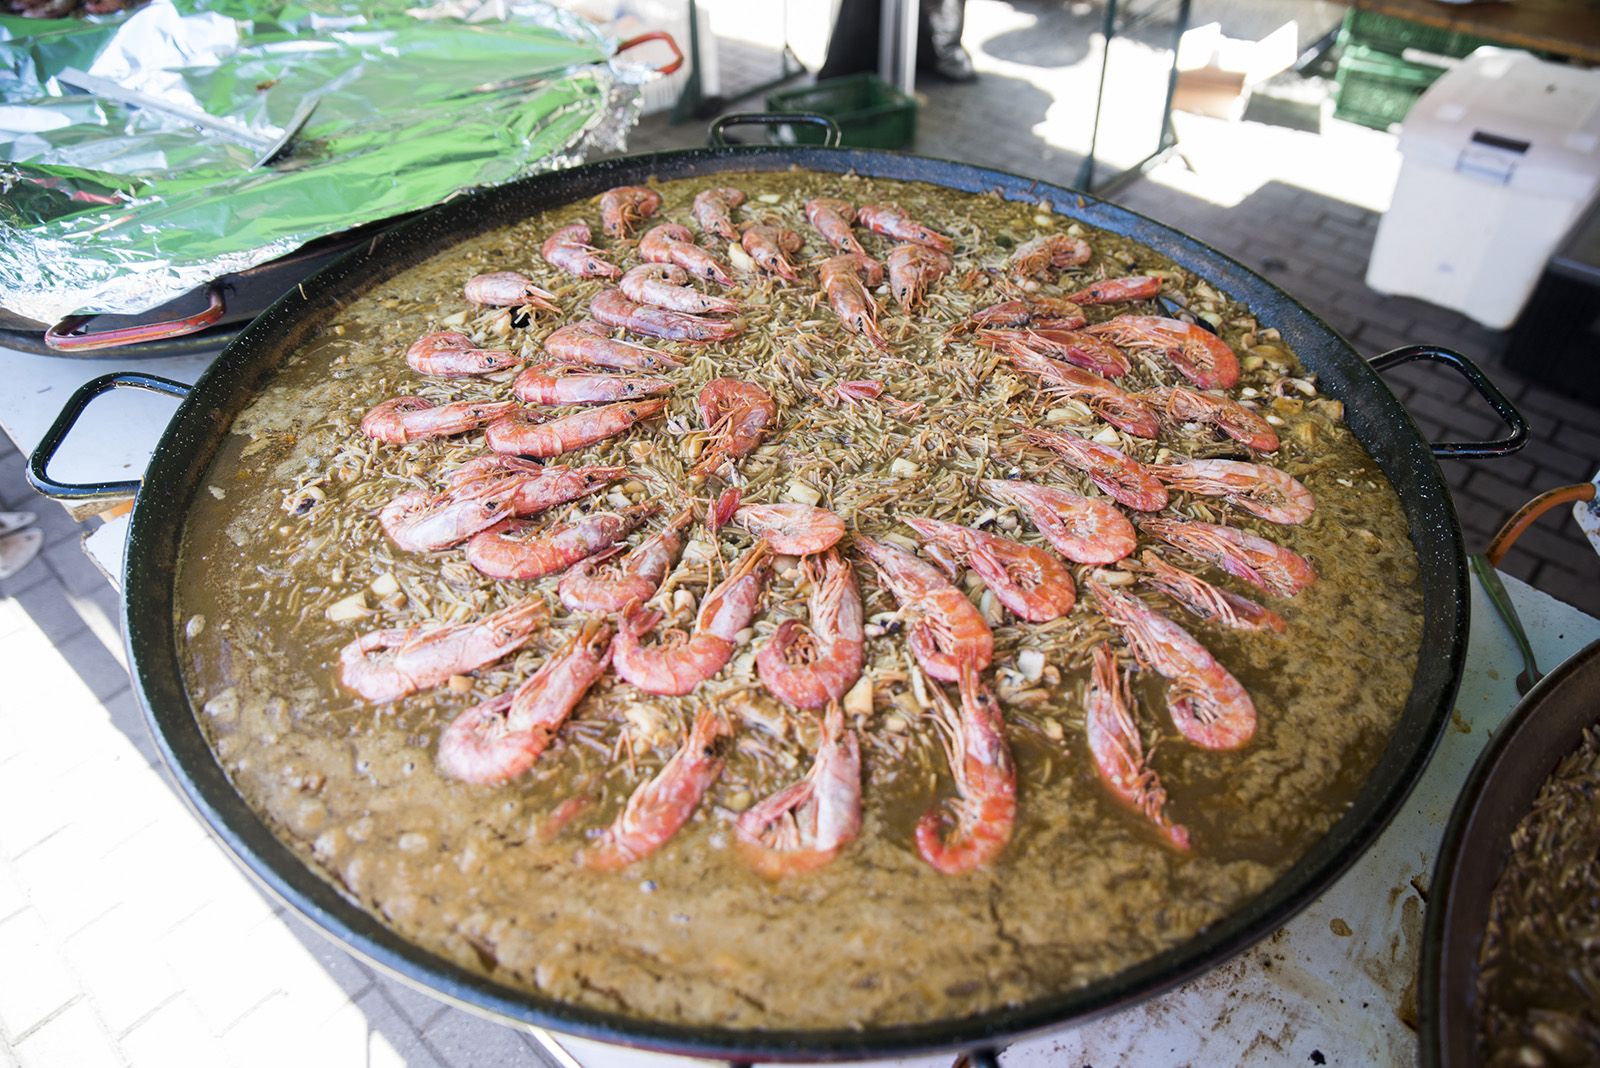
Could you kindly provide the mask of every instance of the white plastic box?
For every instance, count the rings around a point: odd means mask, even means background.
[[[1491,328],[1510,327],[1528,298],[1551,252],[1600,187],[1600,70],[1583,70],[1543,62],[1523,52],[1482,47],[1431,85],[1405,118],[1399,141],[1402,163],[1390,209],[1380,221],[1366,277],[1367,284],[1379,292],[1417,297],[1459,311]]]

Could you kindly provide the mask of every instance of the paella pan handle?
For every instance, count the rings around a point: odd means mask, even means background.
[[[660,41],[666,44],[673,54],[674,58],[666,64],[655,69],[656,73],[664,76],[672,74],[679,70],[685,61],[683,53],[671,34],[664,31],[652,31],[629,38],[618,44],[612,55],[616,56],[635,47],[651,41]]]
[[[93,332],[79,332],[83,325],[93,319],[93,315],[69,316],[47,330],[44,335],[45,344],[58,351],[75,352],[107,348],[179,337],[198,332],[220,321],[226,312],[222,285],[214,283],[208,290],[208,308],[189,316],[156,323],[143,324]]]
[[[85,383],[72,396],[31,455],[27,471],[27,480],[36,491],[54,499],[80,501],[125,498],[135,494],[141,483],[139,479],[89,483],[63,483],[48,477],[49,465],[89,404],[100,395],[120,387],[137,388],[182,399],[188,396],[191,389],[189,385],[162,377],[136,372],[122,372],[105,375]]]
[[[1526,420],[1508,398],[1467,358],[1454,351],[1434,346],[1417,345],[1396,349],[1373,357],[1368,363],[1378,371],[1418,360],[1441,363],[1456,370],[1495,411],[1510,429],[1508,436],[1485,442],[1447,442],[1429,443],[1433,456],[1441,458],[1484,458],[1502,456],[1518,451],[1526,444],[1528,433]]]
[[[804,125],[818,126],[824,130],[824,147],[839,147],[841,140],[841,130],[834,120],[825,115],[808,112],[776,113],[765,112],[730,113],[716,119],[709,125],[708,136],[709,144],[713,147],[727,147],[730,143],[724,135],[724,130],[730,126],[747,125],[775,126]]]

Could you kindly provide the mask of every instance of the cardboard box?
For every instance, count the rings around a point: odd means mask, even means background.
[[[1288,69],[1297,57],[1297,24],[1291,20],[1259,41],[1230,38],[1223,35],[1219,23],[1211,23],[1190,29],[1181,38],[1177,59],[1178,76],[1174,96],[1174,109],[1212,117],[1235,119],[1242,113],[1249,89]]]

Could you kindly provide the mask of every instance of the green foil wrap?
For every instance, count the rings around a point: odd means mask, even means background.
[[[44,21],[0,16],[0,306],[45,324],[75,313],[134,313],[152,309],[197,286],[283,255],[313,239],[436,204],[459,192],[581,162],[591,150],[619,150],[639,111],[639,85],[651,72],[611,59],[616,43],[590,24],[534,0],[449,3],[418,8],[391,3],[158,0],[130,14],[106,19]],[[283,157],[253,170],[256,151],[235,139],[198,128],[161,111],[108,101],[63,84],[57,76],[70,67],[210,117],[260,141],[277,137],[309,95],[318,105]]]

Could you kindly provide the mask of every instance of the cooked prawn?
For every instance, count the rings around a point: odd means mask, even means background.
[[[887,258],[887,267],[892,295],[902,309],[909,311],[921,304],[928,289],[950,272],[954,261],[945,253],[917,244],[908,243],[895,246]]]
[[[878,325],[878,308],[867,287],[879,285],[883,279],[883,267],[864,253],[847,253],[827,259],[819,266],[819,276],[832,308],[846,330],[864,337],[876,347],[887,352],[888,344]]]
[[[601,621],[592,619],[514,691],[468,709],[453,720],[441,733],[437,761],[448,776],[472,783],[502,783],[523,774],[538,760],[567,718],[597,680],[603,676],[610,660],[610,629]]]
[[[503,271],[476,275],[464,284],[464,295],[468,301],[480,305],[513,307],[532,306],[544,310],[559,313],[562,309],[555,302],[555,295],[534,284],[531,279],[517,272]]]
[[[1247,630],[1270,630],[1282,634],[1286,629],[1286,622],[1280,615],[1253,601],[1216,586],[1163,560],[1154,553],[1146,551],[1141,558],[1144,568],[1142,578],[1151,586],[1166,594],[1197,617],[1234,629]]]
[[[756,656],[756,665],[761,682],[773,696],[795,708],[815,708],[842,698],[860,676],[864,652],[863,611],[853,569],[834,548],[818,555],[805,557],[801,565],[809,587],[810,627],[792,619],[782,622]]]
[[[485,402],[467,401],[439,404],[419,396],[398,396],[376,405],[365,414],[360,423],[361,430],[371,438],[389,444],[401,445],[436,437],[450,436],[475,430],[517,409],[515,402]]]
[[[1088,334],[1104,338],[1125,348],[1159,351],[1188,380],[1203,389],[1231,388],[1238,383],[1240,367],[1236,354],[1226,342],[1200,325],[1174,319],[1148,316],[1120,315],[1110,320],[1085,328]]]
[[[728,340],[742,333],[745,325],[739,320],[717,320],[635,303],[618,289],[605,289],[590,299],[590,314],[601,323],[646,336],[699,343]]]
[[[857,535],[854,543],[867,556],[884,586],[892,593],[909,621],[907,629],[910,648],[928,676],[945,681],[958,680],[963,664],[981,670],[988,667],[993,655],[993,635],[987,623],[962,591],[945,578],[938,569],[894,545]]]
[[[1304,485],[1285,472],[1267,465],[1219,459],[1203,459],[1148,466],[1150,470],[1172,489],[1221,498],[1263,519],[1276,523],[1290,525],[1302,523],[1314,513],[1315,499]]]
[[[1160,294],[1163,283],[1162,278],[1149,276],[1128,276],[1095,282],[1076,293],[1069,295],[1066,299],[1081,305],[1094,305],[1127,302],[1152,299]]]
[[[626,472],[621,467],[539,467],[531,464],[532,470],[485,468],[485,458],[473,461],[453,474],[445,491],[432,497],[420,491],[409,491],[396,497],[378,513],[380,524],[397,546],[408,551],[436,551],[451,547],[509,517],[528,517],[553,506],[593,493]]]
[[[1181,825],[1172,823],[1165,811],[1167,795],[1155,771],[1148,764],[1140,735],[1132,715],[1133,700],[1125,677],[1118,672],[1116,660],[1109,644],[1103,643],[1094,649],[1092,672],[1085,703],[1085,726],[1087,743],[1099,777],[1115,797],[1147,819],[1175,849],[1187,852],[1190,845],[1188,831]]]
[[[380,630],[364,634],[347,644],[340,652],[340,684],[370,702],[388,702],[440,685],[454,675],[464,674],[500,659],[524,645],[549,620],[549,610],[542,598],[536,595],[471,622],[428,629],[414,628]]]
[[[709,252],[695,243],[692,232],[680,225],[667,223],[656,226],[645,234],[638,246],[640,257],[647,262],[677,265],[698,279],[714,282],[725,287],[734,285],[734,279],[726,267]]]
[[[491,424],[486,431],[486,444],[495,452],[534,457],[549,457],[568,452],[625,432],[639,422],[655,417],[664,411],[667,402],[661,398],[613,403],[542,421],[525,409]]]
[[[757,447],[776,418],[777,406],[771,395],[753,383],[731,378],[718,378],[710,381],[698,394],[697,406],[708,434],[708,440],[699,460],[689,471],[690,477],[703,477],[715,471],[726,461],[742,457]]]
[[[799,233],[774,223],[746,223],[742,228],[740,243],[743,248],[763,271],[790,283],[799,282],[800,278],[788,256],[799,251],[803,245],[803,239]]]
[[[784,502],[775,504],[751,504],[740,507],[733,513],[732,520],[758,538],[765,539],[775,553],[802,555],[822,552],[834,546],[845,534],[845,524],[839,516],[829,510],[805,504]]]
[[[857,215],[855,208],[846,201],[830,198],[814,198],[806,202],[804,209],[807,220],[837,252],[843,253],[865,255],[865,251],[854,235],[852,227]]]
[[[1140,521],[1140,529],[1184,552],[1215,564],[1227,573],[1252,584],[1270,595],[1282,597],[1294,596],[1316,580],[1315,570],[1307,560],[1294,551],[1242,530],[1193,520],[1147,517]]]
[[[461,377],[491,374],[513,368],[522,362],[518,356],[508,350],[489,350],[477,348],[468,335],[453,331],[441,331],[424,335],[416,340],[407,350],[405,357],[409,366],[418,373],[439,377]]]
[[[964,559],[1000,602],[1020,618],[1032,622],[1046,622],[1068,614],[1076,601],[1076,589],[1071,573],[1047,550],[943,520],[907,516],[902,520],[929,543],[942,547],[957,559]]]
[[[655,190],[639,186],[619,186],[602,193],[599,199],[603,229],[614,238],[627,238],[633,227],[646,218],[654,215],[661,208],[662,198]]]
[[[653,694],[679,696],[691,693],[698,684],[716,674],[729,661],[736,647],[738,633],[750,624],[760,603],[770,565],[770,549],[759,541],[702,600],[692,632],[668,631],[656,647],[647,650],[638,640],[660,622],[661,614],[634,604],[625,609],[614,644],[614,665],[619,676],[640,689]]]
[[[604,254],[590,244],[592,232],[585,223],[576,223],[556,229],[543,243],[540,251],[544,259],[553,266],[578,278],[616,278],[622,269],[604,258]]]
[[[1167,489],[1148,467],[1119,450],[1069,433],[1025,427],[1025,436],[1031,442],[1054,451],[1071,467],[1087,474],[1093,483],[1120,503],[1140,511],[1157,511],[1168,505]]]
[[[1087,584],[1102,614],[1119,631],[1141,665],[1169,680],[1168,707],[1178,732],[1195,745],[1211,750],[1234,750],[1248,743],[1256,730],[1256,712],[1250,696],[1227,669],[1220,665],[1206,648],[1179,625],[1147,607],[1142,601],[1091,578]]]
[[[622,276],[618,286],[628,299],[637,303],[685,313],[711,315],[732,315],[739,313],[740,305],[734,300],[703,294],[683,284],[689,279],[688,273],[674,264],[647,263],[633,267]]]
[[[1194,423],[1212,427],[1229,437],[1259,452],[1275,452],[1280,444],[1276,431],[1262,416],[1231,399],[1176,386],[1167,386],[1144,391],[1140,396],[1147,400],[1165,422],[1172,424]]]
[[[1052,269],[1060,271],[1087,263],[1092,254],[1091,246],[1082,238],[1061,234],[1038,236],[1017,247],[1010,256],[1010,265],[1014,274],[1023,279],[1033,279]]]
[[[819,747],[810,770],[801,780],[756,803],[744,812],[735,823],[736,837],[744,857],[758,873],[771,880],[820,868],[832,860],[844,846],[857,838],[860,832],[860,755],[856,735],[846,728],[840,706],[831,703],[824,717]]]
[[[996,860],[1012,837],[1017,807],[1016,771],[998,701],[982,682],[976,666],[964,664],[959,679],[961,706],[958,712],[940,686],[930,687],[958,796],[941,807],[930,809],[918,822],[914,836],[919,853],[935,869],[946,875],[967,873]]]
[[[731,219],[732,212],[745,202],[746,196],[741,190],[731,187],[706,189],[695,196],[691,213],[695,221],[705,233],[720,237],[730,241],[738,241],[739,235]]]
[[[686,824],[723,768],[723,761],[717,754],[717,739],[732,733],[728,723],[707,708],[698,714],[687,738],[654,778],[640,785],[630,797],[622,813],[581,858],[585,866],[595,870],[618,871],[654,853]]]
[[[1040,380],[1042,388],[1051,393],[1078,400],[1111,425],[1131,435],[1152,440],[1158,437],[1160,425],[1155,412],[1135,394],[1128,393],[1102,376],[1064,362],[1053,359],[1019,342],[1006,345],[1006,353],[1011,366]]]
[[[563,603],[573,611],[600,612],[620,612],[633,601],[644,602],[653,596],[681,550],[683,532],[693,520],[693,508],[686,508],[615,563],[608,560],[621,549],[616,547],[581,561],[566,572],[559,586],[559,595]]]
[[[856,214],[857,220],[861,225],[879,234],[901,241],[924,245],[947,255],[953,251],[954,243],[952,238],[920,224],[896,204],[870,204],[861,206]]]
[[[477,534],[466,544],[465,557],[468,563],[484,575],[501,580],[530,581],[561,570],[616,543],[659,509],[659,505],[652,502],[631,506],[615,512],[596,512],[543,528],[524,520],[511,519],[503,521]]]
[[[1114,346],[1083,331],[1040,326],[1023,330],[979,329],[974,341],[987,347],[1011,349],[1022,347],[1049,357],[1053,357],[1109,378],[1120,377],[1130,371],[1131,365],[1125,355]]]
[[[985,328],[1017,328],[1031,325],[1034,329],[1077,330],[1087,324],[1087,320],[1078,305],[1060,298],[1026,294],[1021,297],[1000,302],[978,310],[950,331],[952,335]]]
[[[840,382],[835,388],[835,395],[841,400],[849,404],[876,401],[903,418],[912,419],[924,412],[925,405],[920,402],[910,402],[901,400],[886,394],[882,380],[876,379],[860,379]]]
[[[680,362],[668,354],[637,343],[618,340],[611,337],[610,329],[592,320],[582,320],[560,327],[545,338],[542,344],[547,355],[559,362],[624,370],[651,370],[674,369],[681,366]]]
[[[549,363],[526,368],[512,384],[513,396],[527,404],[552,406],[557,405],[605,403],[641,399],[666,392],[673,388],[673,380],[660,376],[582,373],[565,364]]]
[[[982,480],[979,485],[983,492],[997,501],[1017,507],[1056,550],[1067,559],[1078,563],[1105,564],[1125,558],[1136,548],[1137,536],[1133,526],[1122,513],[1106,501],[1022,480]]]

